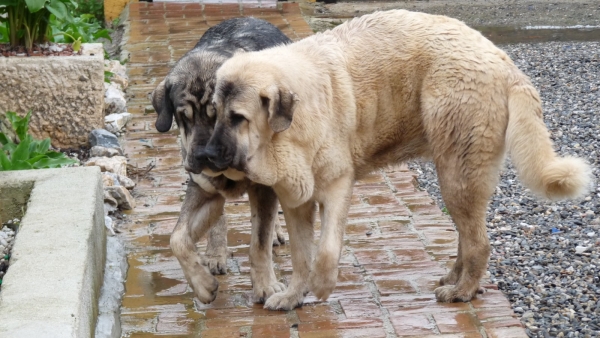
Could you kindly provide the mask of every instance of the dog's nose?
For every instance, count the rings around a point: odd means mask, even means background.
[[[206,147],[202,153],[197,155],[198,159],[200,155],[201,156],[213,163],[218,162],[219,154],[218,150],[214,146],[210,145]]]
[[[195,151],[193,155],[194,155],[194,161],[202,165],[206,165],[209,161],[209,159],[206,154],[204,150],[200,150],[202,151]]]

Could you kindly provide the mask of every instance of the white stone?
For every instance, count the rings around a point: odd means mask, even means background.
[[[121,149],[110,148],[99,146],[93,146],[90,150],[90,156],[95,157],[111,157],[115,156],[122,155]]]
[[[125,77],[115,74],[114,73],[110,80],[113,83],[120,85],[123,90],[127,89],[128,85],[128,79]]]
[[[126,101],[124,93],[115,85],[111,85],[105,84],[106,91],[104,99],[105,107],[104,106],[105,115],[107,115],[126,112]]]
[[[113,133],[121,131],[131,119],[131,114],[126,112],[122,113],[116,113],[105,116],[105,129]]]
[[[576,254],[581,254],[585,252],[588,248],[589,247],[581,246],[576,246]]]
[[[117,60],[105,60],[104,63],[105,71],[108,71],[116,75],[118,75],[125,78],[127,77],[126,71],[126,67],[123,65]]]
[[[105,225],[107,229],[108,229],[111,234],[112,235],[114,236],[115,234],[113,226],[113,222],[111,218],[109,216],[105,216]]]
[[[93,157],[88,160],[85,164],[85,166],[99,166],[102,172],[109,172],[114,173],[118,175],[126,176],[127,172],[126,169],[127,163],[127,159],[123,156],[114,156],[109,158],[107,157]]]
[[[136,185],[134,181],[129,178],[125,176],[119,175],[118,178],[118,182],[119,182],[121,186],[125,187],[127,189],[133,189],[135,186]]]
[[[130,210],[135,208],[135,201],[134,199],[126,188],[122,186],[113,186],[105,188],[105,191],[116,200],[120,208],[124,210]]]

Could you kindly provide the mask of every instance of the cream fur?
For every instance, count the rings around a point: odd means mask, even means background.
[[[442,194],[460,234],[459,254],[453,270],[442,281],[435,294],[440,301],[466,301],[475,296],[489,256],[489,246],[485,225],[485,213],[488,200],[494,190],[506,149],[510,150],[522,181],[538,194],[550,198],[573,198],[585,193],[590,181],[590,168],[583,160],[557,157],[542,119],[540,99],[527,77],[519,71],[507,55],[480,34],[455,19],[401,10],[392,10],[363,16],[341,25],[330,31],[312,36],[290,45],[237,55],[225,62],[218,71],[215,99],[218,125],[225,122],[232,109],[249,120],[230,133],[236,140],[236,156],[245,156],[246,175],[253,181],[274,187],[284,210],[290,236],[294,271],[290,288],[267,299],[265,307],[275,309],[289,309],[301,304],[305,292],[310,289],[319,298],[326,299],[334,289],[344,230],[353,183],[373,170],[419,157],[433,158],[437,168]],[[275,133],[268,124],[269,112],[260,95],[274,86],[296,95],[291,126],[283,132]],[[313,262],[310,250],[304,248],[311,243],[311,218],[307,213],[316,202],[322,204],[322,235]],[[240,91],[239,95],[224,97],[221,88],[227,83],[233,83]]]

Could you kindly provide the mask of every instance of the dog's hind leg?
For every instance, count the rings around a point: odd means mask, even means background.
[[[273,236],[273,246],[277,246],[284,245],[285,243],[285,235],[283,230],[277,217],[275,217],[275,230]]]
[[[461,87],[454,82],[450,85],[444,86],[443,80],[436,81],[437,89],[424,93],[425,127],[433,154],[443,199],[459,233],[459,245],[457,261],[450,272],[440,280],[441,286],[435,290],[437,300],[442,302],[469,301],[480,291],[479,284],[486,271],[490,252],[490,247],[485,224],[486,209],[499,177],[499,168],[504,157],[505,143],[505,133],[508,116],[504,102],[497,98],[502,96],[500,86],[472,83],[464,84],[468,90],[460,91]],[[429,93],[446,94],[442,97],[430,97]]]
[[[213,275],[226,274],[227,270],[227,219],[225,215],[223,215],[217,220],[216,224],[211,227],[209,231],[206,251],[205,256],[207,266]]]
[[[277,215],[278,208],[276,195],[272,188],[257,184],[252,184],[248,189],[248,194],[251,210],[251,219],[252,227],[250,249],[251,278],[253,289],[254,302],[259,303],[263,303],[274,293],[285,291],[285,285],[277,280],[273,267],[272,256],[272,251],[274,232],[274,227],[278,224]]]
[[[212,302],[215,298],[218,287],[218,283],[209,270],[205,258],[200,255],[197,250],[195,244],[222,216],[225,200],[220,194],[209,194],[194,182],[190,181],[187,188],[186,195],[177,224],[170,238],[170,245],[173,252],[180,264],[188,282],[201,302],[206,303]]]
[[[288,208],[282,203],[286,225],[288,231],[291,253],[293,271],[290,283],[286,291],[276,293],[267,299],[264,306],[266,309],[277,310],[290,310],[302,305],[304,298],[309,290],[307,282],[311,268],[314,234],[314,223],[316,204],[312,200],[296,208]]]

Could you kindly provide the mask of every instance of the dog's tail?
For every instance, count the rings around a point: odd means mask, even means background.
[[[587,193],[591,185],[592,175],[590,166],[580,158],[570,157],[558,157],[553,148],[549,133],[543,121],[541,101],[537,92],[526,76],[519,71],[517,71],[509,86],[508,95],[508,107],[509,115],[506,139],[513,163],[517,170],[520,180],[537,195],[553,200],[578,198]]]

